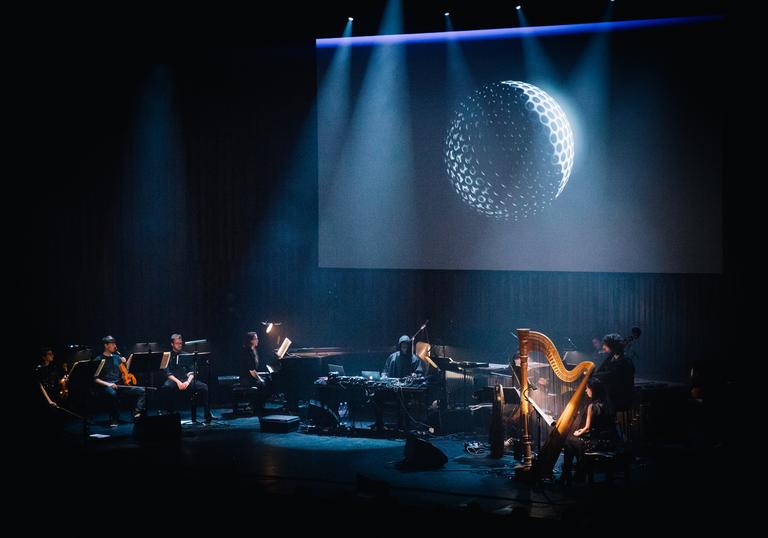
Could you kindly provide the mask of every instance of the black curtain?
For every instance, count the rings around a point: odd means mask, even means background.
[[[400,334],[413,333],[426,318],[432,341],[485,350],[491,362],[506,362],[515,341],[510,333],[520,326],[542,331],[562,346],[569,338],[585,349],[591,337],[640,325],[644,335],[636,347],[638,376],[683,380],[692,361],[715,355],[722,347],[729,281],[722,275],[690,275],[364,270],[320,269],[317,263],[317,204],[314,42],[308,37],[277,44],[202,37],[196,40],[150,41],[151,45],[127,44],[97,51],[86,43],[69,43],[21,65],[23,86],[14,115],[23,144],[15,156],[15,178],[29,198],[21,206],[24,216],[12,229],[22,244],[25,263],[20,287],[32,337],[24,340],[25,348],[74,342],[95,345],[108,332],[124,343],[167,340],[172,331],[189,338],[210,338],[219,359],[219,373],[236,372],[235,356],[243,331],[259,328],[261,320],[281,320],[281,333],[301,346],[393,346]]]

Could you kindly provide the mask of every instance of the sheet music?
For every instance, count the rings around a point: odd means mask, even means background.
[[[278,350],[277,357],[278,355],[278,359],[282,359],[283,358],[292,342],[289,338],[286,337]]]

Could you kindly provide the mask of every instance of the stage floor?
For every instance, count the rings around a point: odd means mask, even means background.
[[[429,438],[430,442],[445,453],[449,461],[442,469],[425,471],[401,471],[394,464],[403,459],[405,440],[321,435],[298,432],[286,433],[261,433],[258,417],[225,418],[208,425],[182,423],[182,440],[170,443],[140,444],[134,436],[131,422],[112,429],[97,423],[107,418],[97,416],[89,432],[110,437],[84,439],[77,421],[69,423],[64,434],[57,439],[58,461],[66,463],[67,488],[73,501],[98,499],[99,486],[92,489],[86,484],[98,484],[103,477],[126,494],[152,498],[184,500],[184,506],[227,513],[252,505],[279,512],[300,505],[305,512],[351,523],[369,520],[381,511],[400,513],[409,519],[433,526],[435,514],[440,514],[442,523],[454,521],[516,522],[549,528],[583,524],[607,513],[619,519],[634,515],[640,507],[663,507],[664,499],[680,493],[691,495],[690,483],[658,476],[665,468],[655,457],[639,459],[634,466],[631,486],[620,479],[609,485],[599,473],[594,483],[566,487],[552,481],[533,487],[513,480],[515,460],[509,455],[497,461],[485,455],[469,455],[464,448],[465,441],[485,441],[484,436],[461,434]],[[226,416],[226,410],[217,410],[214,414]],[[182,420],[190,418],[182,412]]]

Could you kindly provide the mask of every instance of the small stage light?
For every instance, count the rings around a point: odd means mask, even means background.
[[[266,333],[270,333],[273,328],[281,325],[281,322],[277,322],[261,321],[262,325],[266,326],[266,330],[265,331]]]
[[[521,8],[521,5],[517,5],[516,8],[518,10],[522,9]]]
[[[353,22],[354,18],[353,20],[353,17],[349,17],[348,20],[349,22]]]
[[[445,17],[446,15],[446,17],[450,15],[450,14],[449,12],[445,12],[444,15]]]

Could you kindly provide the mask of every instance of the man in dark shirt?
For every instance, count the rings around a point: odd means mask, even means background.
[[[400,378],[409,376],[416,373],[421,374],[422,370],[421,361],[418,356],[412,353],[411,346],[411,339],[406,335],[402,335],[398,342],[398,350],[390,355],[385,363],[384,374],[388,377]]]
[[[102,395],[108,400],[110,407],[110,427],[117,427],[119,420],[119,399],[130,399],[135,400],[134,419],[139,417],[145,411],[145,391],[143,387],[130,386],[123,383],[120,368],[120,363],[125,363],[126,359],[117,353],[116,339],[110,335],[102,339],[104,350],[95,360],[104,360],[104,364],[98,376],[93,379]]]
[[[593,376],[601,380],[607,390],[607,402],[611,413],[627,412],[631,408],[634,390],[634,376],[635,370],[632,360],[624,353],[625,343],[619,334],[613,333],[606,335],[603,339],[603,351],[608,355],[599,369]]]
[[[422,373],[422,361],[413,352],[411,346],[411,339],[406,335],[402,335],[398,342],[398,350],[391,354],[386,360],[382,377],[395,378],[401,378]],[[391,394],[385,392],[377,391],[374,397],[375,425],[376,431],[384,432],[384,407],[387,401],[391,400]],[[397,406],[397,421],[398,429],[408,429],[409,423],[407,413],[401,404]],[[396,403],[401,403],[399,398]]]
[[[175,401],[181,393],[190,395],[191,403],[191,421],[196,422],[198,401],[203,401],[205,422],[210,423],[213,417],[210,410],[207,384],[196,379],[194,373],[188,370],[179,358],[183,351],[183,339],[181,334],[172,334],[171,339],[171,345],[170,358],[167,369],[162,371],[162,375],[165,375],[166,379],[161,389],[167,411],[173,411],[175,407]]]
[[[51,404],[58,403],[60,388],[60,382],[64,376],[64,372],[58,368],[54,361],[54,351],[50,348],[42,348],[39,361],[35,369],[35,376],[46,398]]]

